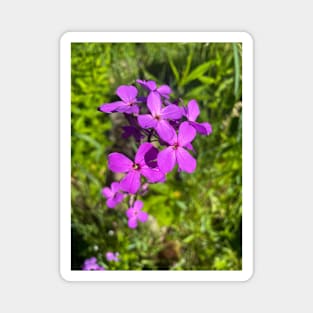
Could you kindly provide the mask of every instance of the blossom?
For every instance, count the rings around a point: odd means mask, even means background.
[[[138,224],[138,220],[139,221],[143,223],[146,222],[148,218],[148,214],[146,212],[142,211],[143,203],[142,201],[138,200],[136,200],[133,205],[133,207],[131,207],[126,211],[126,215],[128,219],[128,227],[131,228],[136,228]]]
[[[171,93],[171,88],[167,85],[162,85],[159,87],[157,87],[157,85],[155,81],[149,80],[151,81],[140,80],[136,80],[136,82],[151,93],[157,93],[167,99],[169,98],[169,94]]]
[[[126,173],[125,177],[120,181],[120,187],[123,191],[128,192],[132,194],[136,193],[140,187],[140,179],[142,174],[151,183],[157,182],[164,181],[165,176],[156,165],[154,167],[153,162],[157,158],[158,150],[150,143],[143,143],[139,148],[137,152],[133,161],[124,155],[116,152],[109,154],[108,159],[108,165],[111,171],[119,173]]]
[[[103,267],[98,264],[97,265],[97,261],[96,257],[92,257],[90,258],[85,260],[84,265],[83,264],[82,270],[98,270],[102,271],[105,270]]]
[[[126,113],[131,114],[129,113],[134,113],[138,114],[139,112],[139,108],[137,105],[138,101],[136,97],[137,97],[138,91],[136,87],[132,86],[122,85],[117,88],[116,93],[122,101],[117,101],[115,102],[102,104],[98,109],[100,111],[105,113],[118,112]]]
[[[189,125],[187,121],[186,121],[181,124],[179,128],[178,135],[176,135],[168,142],[169,146],[163,150],[158,154],[157,161],[160,170],[166,173],[170,172],[174,167],[177,162],[180,170],[191,173],[195,170],[196,166],[196,160],[183,148],[188,146],[195,137],[196,133],[195,129]]]
[[[111,188],[107,187],[103,188],[102,191],[103,196],[107,198],[107,199],[106,203],[109,208],[113,208],[119,203],[123,201],[124,195],[120,192],[119,191],[121,190],[120,185],[118,182],[114,182],[111,184]]]
[[[174,101],[170,99],[171,89],[168,85],[162,85],[158,87],[155,81],[135,80],[146,91],[143,96],[139,94],[136,87],[129,85],[123,85],[116,88],[116,93],[120,100],[110,103],[105,103],[98,108],[102,112],[108,113],[117,112],[123,113],[128,124],[122,125],[122,138],[126,139],[133,137],[139,147],[133,159],[121,153],[115,152],[108,154],[108,167],[112,172],[125,174],[120,182],[113,182],[110,187],[103,188],[102,193],[109,208],[113,208],[128,195],[130,206],[126,212],[129,228],[137,228],[138,222],[146,222],[148,218],[148,213],[142,211],[143,204],[141,200],[136,200],[135,194],[142,196],[148,192],[150,183],[165,182],[166,174],[173,170],[177,163],[178,170],[190,173],[194,172],[198,161],[190,154],[195,151],[191,143],[197,134],[208,135],[213,131],[210,123],[200,123],[196,121],[200,113],[199,107],[196,100],[190,100],[186,106],[178,106],[183,100],[179,98]],[[118,253],[110,251],[106,253],[106,260],[118,262]],[[99,266],[96,262],[96,257],[85,261],[87,267],[95,268]],[[157,140],[158,149],[151,144]]]
[[[119,261],[118,257],[119,253],[117,251],[116,253],[112,252],[108,252],[107,251],[106,256],[107,261],[113,261],[117,262]]]
[[[169,124],[168,119],[176,120],[181,118],[183,114],[182,109],[176,105],[172,104],[162,108],[161,96],[157,93],[150,93],[147,99],[147,105],[149,110],[151,114],[138,115],[138,121],[139,125],[143,128],[151,128],[155,129],[158,134],[162,139],[166,141],[171,139],[175,134],[175,129]]]
[[[184,114],[188,120],[189,124],[193,127],[194,127],[197,132],[203,135],[209,135],[212,131],[212,126],[208,123],[207,122],[201,123],[196,122],[196,120],[200,113],[199,107],[196,101],[197,100],[191,100],[184,109]]]

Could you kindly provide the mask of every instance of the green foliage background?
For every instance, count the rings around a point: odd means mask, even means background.
[[[174,270],[241,270],[241,250],[242,165],[241,155],[242,139],[241,114],[241,44],[237,43],[137,43],[72,43],[72,50],[72,220],[72,269],[80,269],[84,260],[94,255],[106,269],[133,270],[167,269]],[[186,105],[190,99],[196,99],[201,107],[201,114],[198,120],[211,122],[213,133],[209,136],[197,136],[193,144],[196,151],[197,169],[193,174],[179,173],[171,173],[165,184],[152,185],[148,194],[143,197],[144,209],[152,216],[148,223],[142,224],[135,230],[128,229],[124,203],[116,209],[108,209],[101,194],[101,189],[113,180],[107,168],[107,154],[112,151],[114,145],[124,146],[123,139],[118,136],[111,115],[98,112],[97,107],[106,102],[116,100],[115,91],[118,85],[134,84],[137,78],[155,80],[160,84],[169,84],[174,92],[174,97],[181,97]],[[120,263],[109,263],[104,259],[107,251],[120,252]]]

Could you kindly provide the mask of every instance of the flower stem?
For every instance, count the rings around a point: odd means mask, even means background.
[[[150,133],[149,133],[147,141],[150,142],[151,142],[151,139],[153,135],[154,129],[151,129]]]

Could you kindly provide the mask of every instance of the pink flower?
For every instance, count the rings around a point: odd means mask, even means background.
[[[137,105],[138,101],[136,97],[137,97],[138,92],[136,87],[132,86],[122,85],[117,88],[116,93],[120,98],[123,101],[117,101],[115,102],[102,104],[98,109],[100,111],[105,113],[118,112],[127,113],[129,114],[134,113],[138,114],[139,112],[139,108]]]
[[[124,195],[120,192],[119,191],[121,190],[120,185],[118,182],[114,182],[111,184],[111,188],[107,187],[103,188],[102,191],[103,196],[107,198],[107,199],[106,203],[109,208],[113,208],[118,204],[123,201]]]
[[[168,119],[176,120],[181,118],[183,113],[181,108],[176,105],[172,104],[162,108],[161,96],[157,93],[151,92],[147,99],[147,106],[151,114],[138,115],[138,124],[143,128],[151,128],[155,129],[158,134],[162,139],[166,141],[171,139],[174,135],[175,131],[168,121]]]
[[[136,228],[138,224],[138,220],[139,221],[143,223],[146,222],[148,218],[148,214],[146,212],[142,211],[143,203],[142,201],[138,200],[134,202],[133,207],[131,207],[126,211],[126,215],[128,219],[128,227],[131,228]]]
[[[116,253],[112,252],[108,252],[107,251],[106,256],[107,261],[113,261],[117,262],[119,261],[118,257],[119,253],[117,251]]]
[[[203,135],[208,135],[213,132],[212,131],[212,126],[208,123],[207,122],[201,123],[196,122],[196,120],[200,113],[199,107],[196,101],[197,100],[190,100],[186,108],[184,108],[184,114],[188,120],[189,124],[193,127],[194,127],[197,132]]]
[[[128,192],[132,194],[136,193],[140,187],[140,179],[142,174],[148,181],[152,183],[164,181],[165,177],[164,173],[161,172],[158,167],[153,167],[153,160],[157,158],[158,150],[150,143],[143,143],[139,148],[133,161],[124,155],[116,152],[109,154],[108,159],[108,165],[111,171],[121,173],[126,173],[126,176],[122,179],[120,183],[120,187],[123,191]]]
[[[162,85],[159,87],[157,87],[157,85],[155,81],[149,80],[151,81],[140,80],[136,80],[136,82],[142,86],[145,89],[152,93],[152,92],[157,93],[167,99],[169,98],[169,94],[172,92],[170,87],[167,85]]]
[[[196,169],[196,161],[183,147],[189,147],[189,145],[194,138],[196,134],[196,130],[187,123],[189,122],[184,122],[179,126],[178,137],[176,134],[171,140],[167,141],[170,146],[158,153],[157,162],[159,167],[162,172],[167,173],[173,170],[174,167],[177,163],[180,170],[191,173]]]
[[[98,270],[102,271],[105,270],[103,267],[98,264],[97,265],[97,261],[96,257],[92,257],[90,258],[85,260],[84,264],[82,268],[82,270],[89,270],[87,271],[94,270]]]

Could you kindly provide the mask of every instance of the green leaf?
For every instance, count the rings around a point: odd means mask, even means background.
[[[202,76],[198,78],[202,83],[210,85],[216,83],[216,80],[214,79],[215,78]]]
[[[173,73],[177,83],[179,83],[180,79],[180,76],[176,66],[175,65],[171,57],[169,56],[168,55],[168,60]]]
[[[213,60],[211,60],[207,62],[200,65],[193,70],[183,82],[180,83],[183,85],[185,85],[190,82],[197,79],[205,74],[212,65],[214,65],[215,61]]]
[[[234,59],[234,69],[235,67],[234,74],[234,94],[237,99],[239,92],[240,74],[240,66],[238,49],[236,43],[233,43],[232,45],[233,49]]]
[[[176,201],[177,206],[181,209],[184,210],[188,209],[187,208],[187,206],[185,202],[181,201]]]
[[[193,51],[191,51],[187,58],[187,62],[184,72],[183,71],[182,81],[184,81],[187,77],[190,71],[191,64],[193,56]]]
[[[183,242],[187,244],[193,241],[196,237],[194,234],[192,234],[183,239]]]

